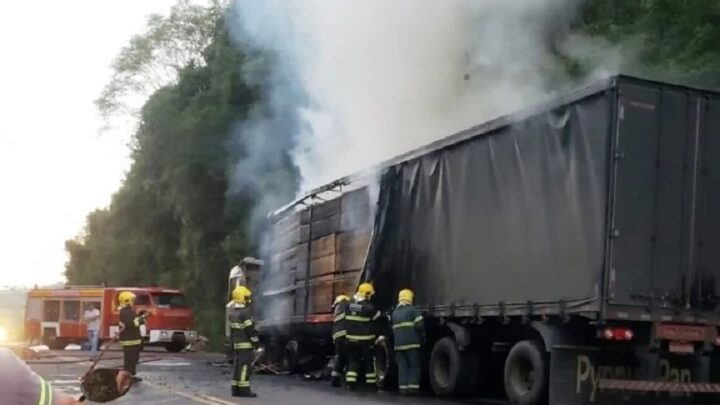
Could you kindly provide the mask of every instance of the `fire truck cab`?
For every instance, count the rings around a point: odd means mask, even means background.
[[[188,344],[197,340],[197,333],[193,328],[193,311],[186,303],[183,293],[178,290],[155,287],[109,288],[98,287],[67,287],[59,289],[33,289],[28,292],[25,316],[25,337],[32,342],[41,342],[53,349],[61,349],[71,343],[81,343],[87,340],[87,324],[84,319],[85,311],[94,307],[100,311],[100,328],[99,335],[101,340],[110,340],[119,333],[119,305],[117,299],[119,293],[123,291],[132,291],[136,296],[135,306],[137,310],[146,310],[152,314],[140,328],[146,345],[164,346],[169,352],[179,352]]]

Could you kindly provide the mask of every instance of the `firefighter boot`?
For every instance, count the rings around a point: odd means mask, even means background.
[[[235,386],[232,386],[232,395],[233,397],[237,397],[240,396],[240,392],[239,387]]]
[[[240,397],[254,398],[257,397],[257,394],[251,391],[250,388],[244,388],[240,387],[239,390],[239,394],[235,396]]]

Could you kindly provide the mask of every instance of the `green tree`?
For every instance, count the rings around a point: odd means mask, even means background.
[[[139,97],[145,92],[152,92],[138,113],[138,125],[132,141],[132,165],[122,186],[113,197],[109,207],[89,214],[83,234],[65,243],[70,258],[65,273],[71,284],[137,285],[158,284],[183,288],[195,309],[198,328],[216,344],[222,341],[226,282],[230,268],[244,256],[254,253],[254,239],[248,232],[252,211],[267,188],[248,193],[230,192],[232,179],[237,164],[249,155],[242,137],[258,135],[240,129],[252,110],[254,116],[265,109],[267,92],[262,81],[247,82],[242,66],[251,65],[256,70],[270,69],[269,60],[256,52],[244,51],[231,43],[217,4],[204,8],[181,1],[168,18],[150,17],[148,32],[131,40],[131,46],[123,50],[115,65],[116,73],[97,105],[101,112],[114,112],[119,96]],[[297,186],[297,174],[289,156],[271,159],[268,170],[285,179],[282,183],[269,181],[268,186],[288,186],[287,199],[293,195]],[[172,73],[155,82],[157,71]],[[275,133],[269,131],[263,135],[271,138]]]

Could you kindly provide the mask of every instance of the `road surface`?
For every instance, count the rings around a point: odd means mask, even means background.
[[[396,404],[458,405],[458,402],[449,402],[431,398],[404,398],[386,392],[372,393],[358,393],[330,387],[327,382],[315,382],[303,381],[300,377],[259,375],[252,378],[253,390],[259,394],[258,398],[231,398],[229,384],[231,369],[211,365],[211,361],[222,360],[222,355],[195,353],[169,354],[163,352],[145,351],[142,356],[138,372],[144,381],[133,387],[129,394],[114,403],[127,404],[188,405],[269,404],[315,405],[330,404],[354,405],[369,404]],[[52,383],[55,388],[76,395],[80,394],[78,378],[91,366],[86,352],[54,352],[52,356],[31,364],[32,368]],[[107,359],[101,362],[102,367],[118,367],[121,363],[122,352],[112,351],[106,355]],[[465,403],[478,403],[476,400]]]

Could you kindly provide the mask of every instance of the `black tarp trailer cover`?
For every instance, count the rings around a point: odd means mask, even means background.
[[[720,94],[618,75],[521,114],[500,118],[437,142],[388,162],[382,174],[374,233],[364,271],[365,278],[375,282],[379,306],[390,307],[399,288],[414,288],[418,303],[435,316],[490,316],[580,314],[593,318],[717,324],[718,276],[720,272]]]

